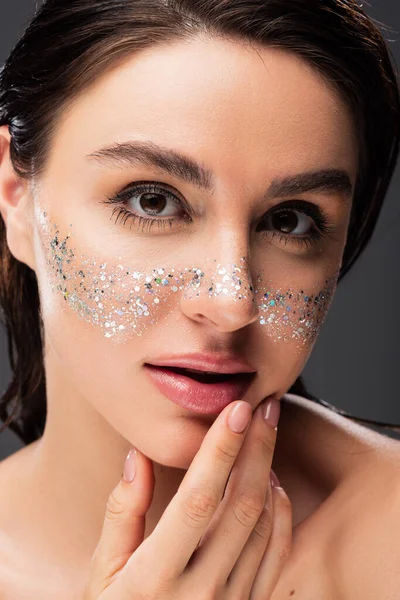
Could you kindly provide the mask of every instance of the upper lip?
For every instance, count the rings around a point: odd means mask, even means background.
[[[247,363],[240,359],[234,356],[227,356],[198,353],[190,353],[192,354],[162,356],[150,361],[146,361],[146,364],[157,366],[185,368],[224,374],[243,373],[256,373],[256,370]]]

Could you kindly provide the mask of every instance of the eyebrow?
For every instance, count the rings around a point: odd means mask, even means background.
[[[132,140],[127,142],[113,144],[95,151],[87,156],[88,159],[110,166],[122,166],[143,165],[157,169],[183,181],[196,186],[207,191],[213,191],[215,178],[214,174],[211,170],[187,156],[175,150],[160,146],[150,141],[140,141]],[[265,200],[318,191],[336,195],[345,200],[352,196],[353,188],[349,175],[344,169],[327,168],[315,171],[309,171],[286,177],[274,179],[264,195]]]

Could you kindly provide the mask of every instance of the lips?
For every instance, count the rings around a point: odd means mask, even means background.
[[[225,406],[244,397],[255,377],[256,373],[246,366],[248,372],[228,372],[229,361],[219,362],[219,370],[215,370],[215,359],[211,365],[206,359],[195,360],[192,355],[190,367],[151,364],[146,363],[144,367],[146,372],[155,386],[171,401],[187,410],[203,414],[217,414],[222,411]],[[208,365],[208,369],[194,368],[194,362],[198,366],[200,361],[204,367]],[[231,369],[237,369],[239,365],[233,366],[231,361]],[[181,359],[168,362],[183,362]]]
[[[237,373],[253,373],[257,370],[246,362],[232,355],[227,356],[199,353],[191,353],[184,355],[170,355],[160,356],[156,359],[152,359],[145,362],[154,366],[167,367],[174,367],[228,374]]]

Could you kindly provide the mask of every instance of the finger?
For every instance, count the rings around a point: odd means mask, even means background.
[[[227,597],[250,597],[250,592],[271,536],[274,518],[272,497],[271,484],[269,484],[267,494],[266,502],[263,510],[242,552],[232,571],[228,578],[227,584],[228,590]]]
[[[160,556],[158,576],[164,580],[175,579],[182,574],[199,542],[206,530],[220,502],[230,473],[244,440],[252,414],[251,406],[247,402],[239,401],[226,406],[207,433],[199,450],[193,460],[177,492],[166,509],[153,532],[146,540],[144,548],[154,560],[155,555]],[[237,421],[233,423],[234,431],[229,426],[231,415]]]
[[[200,579],[207,572],[211,578],[218,579],[221,583],[226,582],[241,554],[259,519],[265,505],[271,467],[277,432],[275,420],[272,426],[265,421],[264,414],[267,403],[263,402],[256,410],[242,449],[233,469],[228,488],[211,532],[202,543],[191,565],[191,571],[197,571]],[[275,414],[278,418],[279,401],[274,399],[277,404],[275,408]]]
[[[251,590],[250,600],[263,600],[270,597],[275,589],[292,549],[292,508],[291,503],[286,493],[282,487],[272,486],[272,493],[273,511],[274,515],[271,534],[270,538]]]
[[[103,526],[99,542],[92,558],[90,573],[91,597],[96,598],[108,586],[115,576],[125,565],[132,554],[143,541],[145,528],[145,516],[151,504],[154,491],[154,474],[152,461],[133,448],[128,455],[124,467],[124,473],[133,472],[132,468],[137,468],[132,482],[126,482],[123,477],[120,482],[113,490],[108,498]]]

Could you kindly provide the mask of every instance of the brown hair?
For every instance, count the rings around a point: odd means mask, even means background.
[[[11,137],[11,157],[16,173],[25,179],[38,178],[43,171],[57,120],[68,104],[100,75],[133,53],[154,45],[162,45],[203,33],[281,48],[299,56],[320,73],[329,84],[335,86],[352,111],[360,145],[360,160],[347,241],[340,278],[348,271],[370,240],[398,158],[400,111],[399,90],[388,48],[380,31],[355,0],[207,0],[47,0],[41,5],[21,38],[11,52],[0,74],[0,125],[8,124]],[[46,391],[39,296],[35,272],[12,256],[7,246],[5,225],[0,217],[0,305],[7,335],[12,379],[0,402],[0,419],[27,444],[42,436],[46,417]],[[308,393],[300,376],[289,391],[326,404]],[[382,423],[360,419],[365,422]]]

